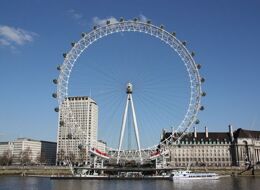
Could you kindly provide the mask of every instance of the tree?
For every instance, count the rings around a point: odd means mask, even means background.
[[[65,157],[65,152],[62,148],[58,153],[57,155],[58,159],[58,161],[64,161]]]
[[[46,164],[47,160],[46,159],[45,153],[44,152],[40,152],[37,154],[36,161],[38,164]]]
[[[68,159],[70,162],[70,163],[74,163],[76,159],[76,157],[74,153],[73,152],[69,152]]]
[[[6,152],[5,150],[0,158],[0,165],[6,165],[4,166],[11,165],[12,164],[13,158],[12,152],[10,150],[6,150]]]
[[[79,155],[79,161],[80,163],[84,163],[86,160],[86,150],[87,149],[83,148],[81,150],[80,148]]]
[[[31,164],[32,160],[32,152],[30,148],[31,147],[27,147],[24,151],[20,152],[19,159],[20,157],[20,163],[23,165],[27,165]]]
[[[57,164],[59,165],[63,165],[65,160],[65,152],[62,148],[57,154]]]

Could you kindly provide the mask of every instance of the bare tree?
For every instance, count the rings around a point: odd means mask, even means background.
[[[70,163],[74,163],[76,159],[76,157],[74,153],[73,152],[69,152],[68,159],[70,162]]]
[[[32,152],[30,148],[31,147],[27,147],[24,151],[20,152],[20,163],[23,165],[27,165],[31,164],[32,160]]]
[[[65,157],[65,152],[62,148],[58,153],[57,155],[58,159],[58,161],[64,161]]]
[[[5,150],[0,158],[0,165],[11,165],[13,160],[13,156],[11,151],[10,150],[6,150],[6,152]]]
[[[46,159],[45,153],[44,152],[40,152],[37,154],[36,161],[38,164],[46,164],[47,160]]]
[[[82,164],[83,163],[86,161],[86,150],[87,149],[83,148],[81,150],[80,148],[79,156],[79,160]]]

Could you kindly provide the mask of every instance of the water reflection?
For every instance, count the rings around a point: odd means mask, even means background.
[[[181,180],[173,182],[169,180],[136,180],[138,181],[130,180],[50,180],[49,178],[31,177],[22,177],[0,176],[0,190],[4,189],[5,190],[45,190],[97,190],[125,190],[129,189],[136,190],[176,190],[180,189],[205,190],[212,190],[210,189],[219,190],[217,189],[226,190],[224,189],[230,190],[251,189],[249,190],[259,189],[260,183],[260,177],[229,177],[223,178],[219,180]]]
[[[213,189],[217,189],[223,181],[221,180],[208,180],[202,179],[200,180],[177,180],[173,182],[173,189],[199,189],[203,190],[206,189],[210,190]]]
[[[151,190],[156,189],[170,189],[172,190],[172,182],[170,181],[165,181],[143,180],[145,181],[137,180],[138,181],[130,180],[75,180],[55,180],[57,181],[53,181],[52,186],[53,184],[53,189],[62,190],[75,189],[79,189],[79,190],[83,189],[100,190],[106,190],[127,189],[142,190],[147,189]]]

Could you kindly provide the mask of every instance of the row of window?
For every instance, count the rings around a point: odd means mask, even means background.
[[[230,162],[230,158],[175,158],[173,159],[172,160],[172,161],[179,162],[188,162],[192,161],[199,162],[210,162],[208,161],[212,162],[215,161]]]
[[[229,156],[230,154],[229,153],[223,154],[225,153],[219,154],[221,153],[215,154],[210,153],[212,154],[191,154],[193,153],[189,154],[178,154],[174,153],[173,156],[180,156],[178,157],[184,156],[182,157],[186,156],[190,156],[188,155],[193,156],[207,156],[205,157],[212,156]]]
[[[174,149],[174,152],[188,152],[186,153],[193,152],[200,152],[198,153],[203,152],[201,153],[207,152],[208,154],[208,152],[212,153],[213,152],[227,152],[228,154],[229,150],[227,149],[212,149],[214,148],[203,150],[205,149],[199,149],[195,148],[197,149]]]

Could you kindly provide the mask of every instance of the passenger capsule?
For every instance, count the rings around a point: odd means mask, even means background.
[[[171,34],[176,37],[176,32],[172,32]]]
[[[186,43],[188,42],[184,41],[181,43],[185,46],[188,44]]]
[[[87,36],[85,35],[87,34],[83,32],[81,35],[83,37]]]
[[[63,57],[66,58],[67,56],[67,54],[65,53],[63,53]]]
[[[201,77],[200,81],[202,82],[200,83],[204,83],[205,82],[205,78]]]
[[[164,25],[160,25],[160,29],[164,29]]]
[[[139,20],[136,18],[133,19],[135,23],[136,22]]]
[[[199,64],[197,64],[197,69],[201,69],[202,66]]]
[[[194,57],[195,56],[195,52],[191,52],[191,56]]]
[[[75,45],[74,41],[73,43],[72,41],[71,46],[74,47]]]
[[[201,122],[197,119],[195,122],[195,124],[199,124]]]
[[[61,66],[59,64],[57,67],[58,72],[59,71],[61,70]]]
[[[70,133],[68,133],[67,137],[68,139],[72,139],[72,134]]]
[[[58,84],[58,80],[57,79],[53,79],[53,83],[56,84]]]
[[[202,111],[205,109],[204,106],[201,106],[200,109]]]
[[[64,121],[61,121],[59,122],[60,126],[64,126]]]
[[[108,26],[110,24],[110,20],[107,20],[106,23]]]
[[[57,106],[54,110],[55,112],[59,112],[59,108]]]
[[[80,143],[78,146],[78,150],[79,148],[81,150],[83,147],[82,143],[81,145]]]
[[[124,18],[122,17],[118,20],[121,22],[125,21],[124,20]]]
[[[147,20],[147,24],[151,24],[152,23],[151,20]]]
[[[52,96],[53,98],[57,98],[57,93],[53,93]]]
[[[97,26],[93,26],[93,29],[96,30],[97,28]]]
[[[201,96],[205,97],[206,96],[206,92],[203,92],[202,91]]]

